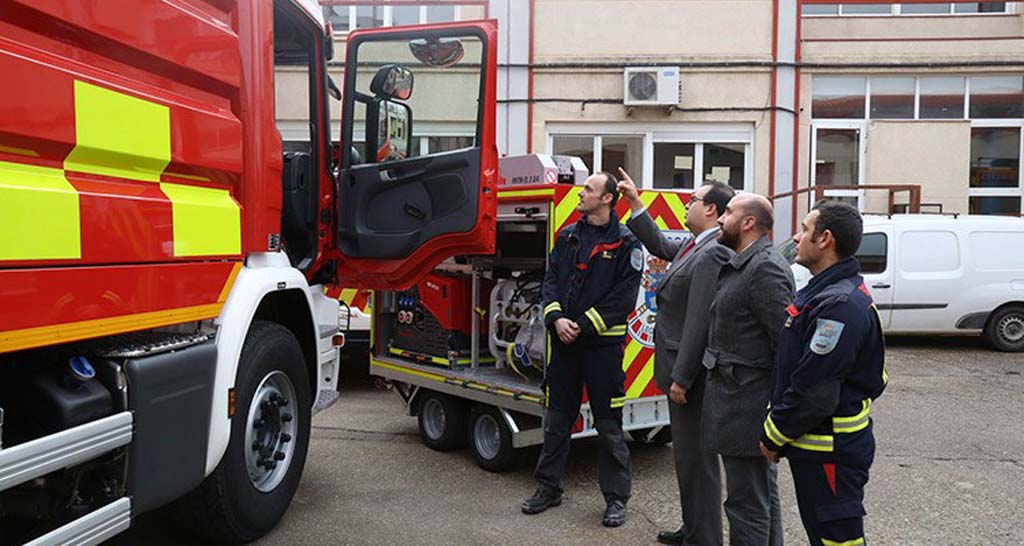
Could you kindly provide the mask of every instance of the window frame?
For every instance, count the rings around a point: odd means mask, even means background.
[[[862,274],[871,275],[881,275],[887,273],[889,264],[888,259],[890,255],[889,250],[889,235],[884,231],[871,231],[863,234],[863,238],[866,238],[870,236],[881,236],[883,243],[883,254],[881,255],[883,268],[879,271],[867,271],[864,267],[863,262],[860,257],[859,258],[855,252],[854,258],[855,257],[860,265]]]
[[[996,188],[983,188],[971,187],[968,180],[968,211],[971,197],[1003,197],[1018,198],[1020,202],[1020,209],[1017,213],[1024,214],[1024,119],[1015,120],[1011,119],[973,119],[971,123],[971,129],[989,127],[1004,127],[1017,128],[1021,133],[1019,141],[1018,158],[1019,163],[1018,174],[1018,184],[1016,188],[1010,187]]]
[[[674,191],[692,192],[699,188],[703,178],[703,144],[744,144],[744,169],[743,188],[736,191],[749,192],[754,190],[755,127],[753,123],[686,123],[664,124],[624,123],[550,123],[546,126],[545,153],[552,154],[554,136],[593,137],[594,171],[607,170],[602,163],[602,136],[642,136],[642,168],[638,177],[636,172],[630,173],[641,189],[664,191],[672,191],[672,188],[655,188],[653,184],[654,172],[654,143],[675,143],[694,144],[694,188],[681,188]]]
[[[334,36],[345,36],[350,32],[356,30],[356,20],[357,8],[366,6],[377,7],[383,7],[383,24],[378,27],[363,27],[366,28],[382,28],[394,26],[393,11],[394,4],[371,5],[364,2],[349,5],[341,4],[321,4],[322,8],[335,7],[347,7],[349,11],[348,20],[348,28],[343,29],[337,28],[333,28]],[[419,22],[415,24],[427,24],[427,7],[436,5],[445,6],[451,5],[454,9],[454,20],[445,22],[457,22],[462,21],[462,9],[466,4],[457,4],[449,2],[432,2],[425,0],[422,4],[416,5],[419,9]],[[407,6],[405,3],[399,6]]]
[[[852,17],[878,18],[887,17],[976,17],[981,16],[985,17],[1013,15],[1017,13],[1015,2],[1011,0],[1004,3],[1005,11],[997,12],[955,12],[955,3],[949,2],[949,11],[944,13],[902,13],[903,3],[897,2],[890,2],[890,13],[844,13],[844,3],[837,3],[838,12],[834,14],[806,14],[801,11],[801,17],[819,18]]]

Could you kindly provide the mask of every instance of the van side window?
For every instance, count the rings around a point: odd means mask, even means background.
[[[946,231],[909,231],[901,234],[900,245],[900,267],[903,272],[912,273],[930,273],[949,272],[958,270],[960,266],[959,248],[956,234]]]
[[[874,274],[883,273],[887,267],[887,236],[883,233],[864,233],[860,247],[855,254],[860,264],[862,274]]]

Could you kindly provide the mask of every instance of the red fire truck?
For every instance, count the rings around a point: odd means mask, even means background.
[[[0,544],[96,544],[128,528],[137,515],[169,504],[201,536],[230,541],[252,540],[271,530],[287,508],[304,468],[312,413],[337,397],[339,301],[324,294],[330,287],[404,290],[450,254],[494,254],[498,179],[495,140],[496,28],[491,21],[352,32],[347,42],[345,79],[340,89],[327,76],[334,40],[317,3],[308,0],[236,1],[230,0],[108,1],[9,0],[0,14],[0,264]],[[412,114],[442,107],[460,115],[476,129],[470,146],[421,157],[409,152],[416,133]],[[284,147],[276,121],[285,105],[296,110],[309,132],[308,143]],[[341,136],[331,139],[331,95],[342,102]],[[301,96],[283,96],[283,80],[303,82]]]

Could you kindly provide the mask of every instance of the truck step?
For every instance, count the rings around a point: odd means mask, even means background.
[[[118,447],[130,444],[133,436],[133,418],[131,413],[126,411],[101,419],[9,448],[0,450],[0,491],[2,491],[57,470],[75,465],[95,458]]]
[[[97,545],[128,529],[131,523],[131,501],[128,497],[124,497],[73,521],[51,532],[28,543],[24,546],[88,546]]]

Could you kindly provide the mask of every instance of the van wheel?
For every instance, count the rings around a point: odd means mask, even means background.
[[[235,385],[237,411],[231,421],[231,438],[224,456],[215,470],[198,488],[187,495],[178,505],[178,517],[184,519],[192,532],[207,540],[233,543],[253,541],[269,532],[283,516],[298,486],[305,464],[309,440],[312,402],[310,385],[303,355],[297,340],[289,330],[273,322],[255,321],[249,330],[241,352]]]
[[[440,393],[429,391],[423,394],[419,404],[418,421],[420,436],[425,445],[437,451],[449,451],[457,449],[464,445],[466,434],[466,427],[467,411],[464,403],[456,398]]]
[[[996,310],[989,319],[984,332],[985,339],[990,346],[997,350],[1007,352],[1024,352],[1024,307],[1018,306],[1011,306]]]
[[[470,445],[479,466],[487,471],[499,473],[513,468],[518,461],[518,450],[513,448],[511,431],[497,408],[484,405],[477,405],[472,408],[470,423]]]

